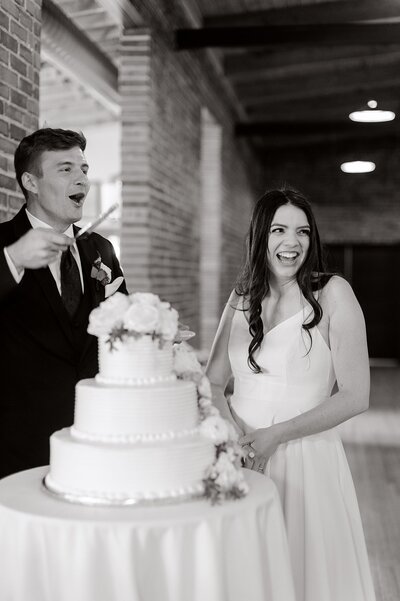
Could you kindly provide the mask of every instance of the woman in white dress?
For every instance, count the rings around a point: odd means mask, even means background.
[[[374,601],[375,597],[355,490],[341,441],[335,426],[367,409],[369,402],[369,365],[364,318],[361,309],[349,284],[342,277],[325,273],[318,232],[310,204],[298,191],[287,189],[267,192],[255,206],[248,236],[246,263],[222,316],[207,367],[215,402],[222,414],[239,428],[242,444],[247,453],[246,466],[272,477],[279,491],[286,523],[297,601]],[[225,390],[232,375],[235,389],[229,401],[225,398]]]

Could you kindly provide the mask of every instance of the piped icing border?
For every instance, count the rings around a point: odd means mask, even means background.
[[[196,435],[201,431],[199,427],[184,430],[176,432],[172,431],[157,433],[149,433],[124,435],[120,434],[109,435],[88,433],[78,430],[73,426],[71,426],[70,431],[73,438],[87,442],[113,443],[117,444],[148,443],[173,440]]]
[[[170,490],[142,493],[138,493],[134,496],[123,493],[113,494],[100,491],[92,491],[74,490],[66,492],[56,485],[48,473],[42,480],[42,485],[45,491],[53,497],[61,500],[76,504],[91,506],[134,506],[143,505],[174,504],[178,502],[186,502],[190,500],[198,500],[205,496],[205,487],[204,483],[179,488],[174,490]]]

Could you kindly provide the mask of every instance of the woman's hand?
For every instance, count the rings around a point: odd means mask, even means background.
[[[256,471],[264,472],[267,463],[278,447],[280,443],[278,435],[278,430],[271,425],[270,427],[258,429],[240,438],[239,443],[243,446],[247,455],[244,466]]]

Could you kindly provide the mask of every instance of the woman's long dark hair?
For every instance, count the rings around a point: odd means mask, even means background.
[[[312,320],[302,325],[303,329],[310,335],[309,330],[314,327],[322,320],[322,308],[314,296],[312,291],[322,288],[330,277],[326,272],[325,263],[318,231],[310,203],[300,192],[290,188],[267,191],[258,201],[254,208],[247,237],[247,248],[245,264],[238,278],[235,288],[236,293],[246,299],[246,313],[248,310],[249,332],[252,337],[249,347],[248,363],[251,370],[259,374],[261,370],[254,357],[255,352],[260,348],[264,335],[261,314],[261,303],[269,291],[270,270],[267,262],[268,241],[272,220],[279,206],[290,204],[302,210],[306,215],[310,228],[310,242],[307,255],[296,276],[298,284],[303,295],[312,307],[314,315]]]

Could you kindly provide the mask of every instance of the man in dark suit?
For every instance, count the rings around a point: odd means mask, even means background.
[[[49,437],[55,430],[71,425],[73,421],[75,384],[81,379],[94,377],[98,370],[97,353],[97,339],[86,332],[90,311],[114,291],[127,292],[121,269],[111,243],[95,232],[85,239],[73,240],[78,228],[72,225],[81,219],[83,205],[89,189],[88,167],[84,154],[86,141],[83,135],[67,130],[46,128],[37,131],[22,140],[15,154],[15,168],[17,179],[27,202],[12,220],[0,225],[0,477],[25,469],[47,464],[49,460]]]

